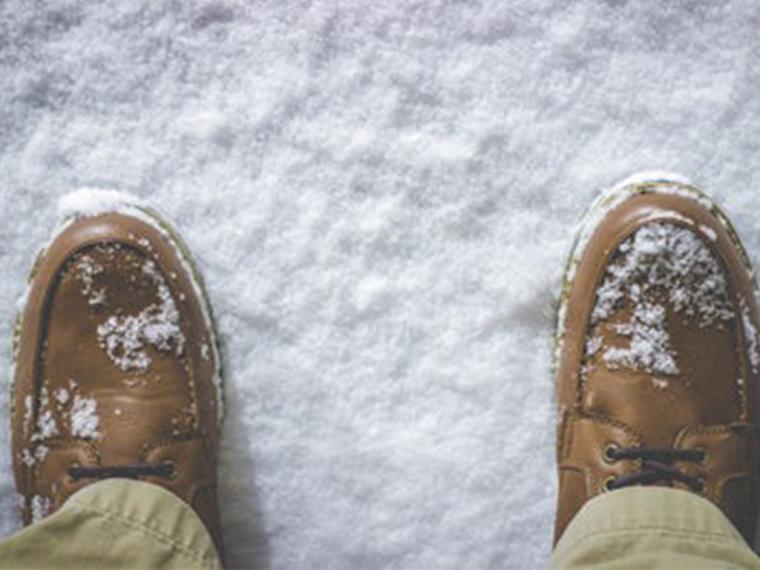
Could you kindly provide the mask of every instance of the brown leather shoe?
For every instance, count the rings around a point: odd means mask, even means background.
[[[15,379],[12,391],[12,434],[14,471],[25,525],[56,511],[76,490],[105,477],[130,477],[158,484],[179,496],[196,510],[212,535],[221,555],[222,545],[216,494],[221,407],[220,361],[210,312],[199,280],[185,250],[174,233],[148,210],[122,204],[117,212],[71,218],[37,259],[15,337]]]
[[[581,231],[568,266],[558,319],[557,374],[560,423],[558,434],[559,501],[555,530],[555,542],[584,503],[598,494],[633,485],[663,485],[696,492],[718,505],[745,537],[754,537],[758,510],[758,446],[756,434],[759,360],[757,332],[760,328],[753,276],[749,261],[729,221],[709,199],[687,182],[658,177],[628,181],[599,198]]]

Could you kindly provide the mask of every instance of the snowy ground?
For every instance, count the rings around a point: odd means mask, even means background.
[[[120,189],[150,200],[179,226],[203,267],[226,346],[228,409],[221,470],[225,532],[233,564],[275,569],[433,569],[540,568],[548,559],[555,494],[550,364],[552,307],[572,228],[597,190],[643,167],[685,172],[711,192],[734,218],[756,264],[760,264],[759,168],[760,5],[756,2],[586,0],[360,2],[344,0],[226,2],[165,0],[106,2],[0,0],[0,293],[0,368],[9,367],[11,322],[34,252],[55,225],[56,198],[83,185]],[[16,529],[7,429],[0,434],[0,535]],[[7,390],[0,390],[0,405],[7,410]]]

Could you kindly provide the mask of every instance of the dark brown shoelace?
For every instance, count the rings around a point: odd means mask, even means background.
[[[68,468],[68,475],[74,480],[90,478],[104,479],[105,478],[126,478],[135,479],[141,476],[148,476],[168,478],[172,478],[175,474],[175,465],[169,462],[158,464],[140,464],[116,466],[101,466],[87,467],[75,465]]]
[[[619,476],[612,479],[606,485],[608,489],[612,490],[634,485],[643,485],[652,484],[662,480],[682,482],[698,492],[703,491],[704,483],[701,478],[686,474],[671,465],[672,462],[681,461],[700,463],[705,460],[706,454],[703,450],[691,449],[663,449],[640,447],[620,447],[610,446],[605,452],[606,457],[612,461],[627,460],[642,460],[641,469],[635,472]]]

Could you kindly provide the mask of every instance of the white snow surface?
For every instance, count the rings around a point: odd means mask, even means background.
[[[548,561],[556,491],[551,366],[553,305],[574,227],[598,191],[645,167],[681,171],[714,195],[735,222],[756,265],[760,260],[757,150],[760,4],[753,0],[669,2],[520,0],[502,2],[309,0],[84,2],[6,0],[0,3],[0,151],[1,246],[0,370],[10,369],[12,322],[35,251],[56,227],[56,199],[82,186],[127,191],[161,210],[182,231],[206,279],[225,348],[227,407],[220,471],[223,523],[231,566],[274,569],[467,569],[540,568]],[[8,429],[0,430],[0,534],[18,529]],[[8,408],[7,378],[0,408]]]

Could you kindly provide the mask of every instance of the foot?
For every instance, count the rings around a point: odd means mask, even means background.
[[[128,477],[154,483],[170,490],[193,507],[209,529],[221,554],[221,537],[216,496],[216,471],[221,413],[219,363],[216,341],[205,297],[184,251],[170,230],[146,210],[121,204],[114,211],[72,218],[37,259],[16,333],[14,386],[12,392],[12,431],[14,471],[25,525],[56,511],[72,494],[84,486],[107,477]]]
[[[758,508],[756,421],[760,356],[757,333],[760,327],[751,268],[740,242],[727,219],[709,199],[685,182],[656,178],[623,184],[601,198],[582,229],[568,267],[558,321],[557,380],[560,421],[558,435],[559,500],[555,541],[585,502],[598,494],[633,485],[660,485],[696,492],[718,505],[745,537],[754,537]]]

